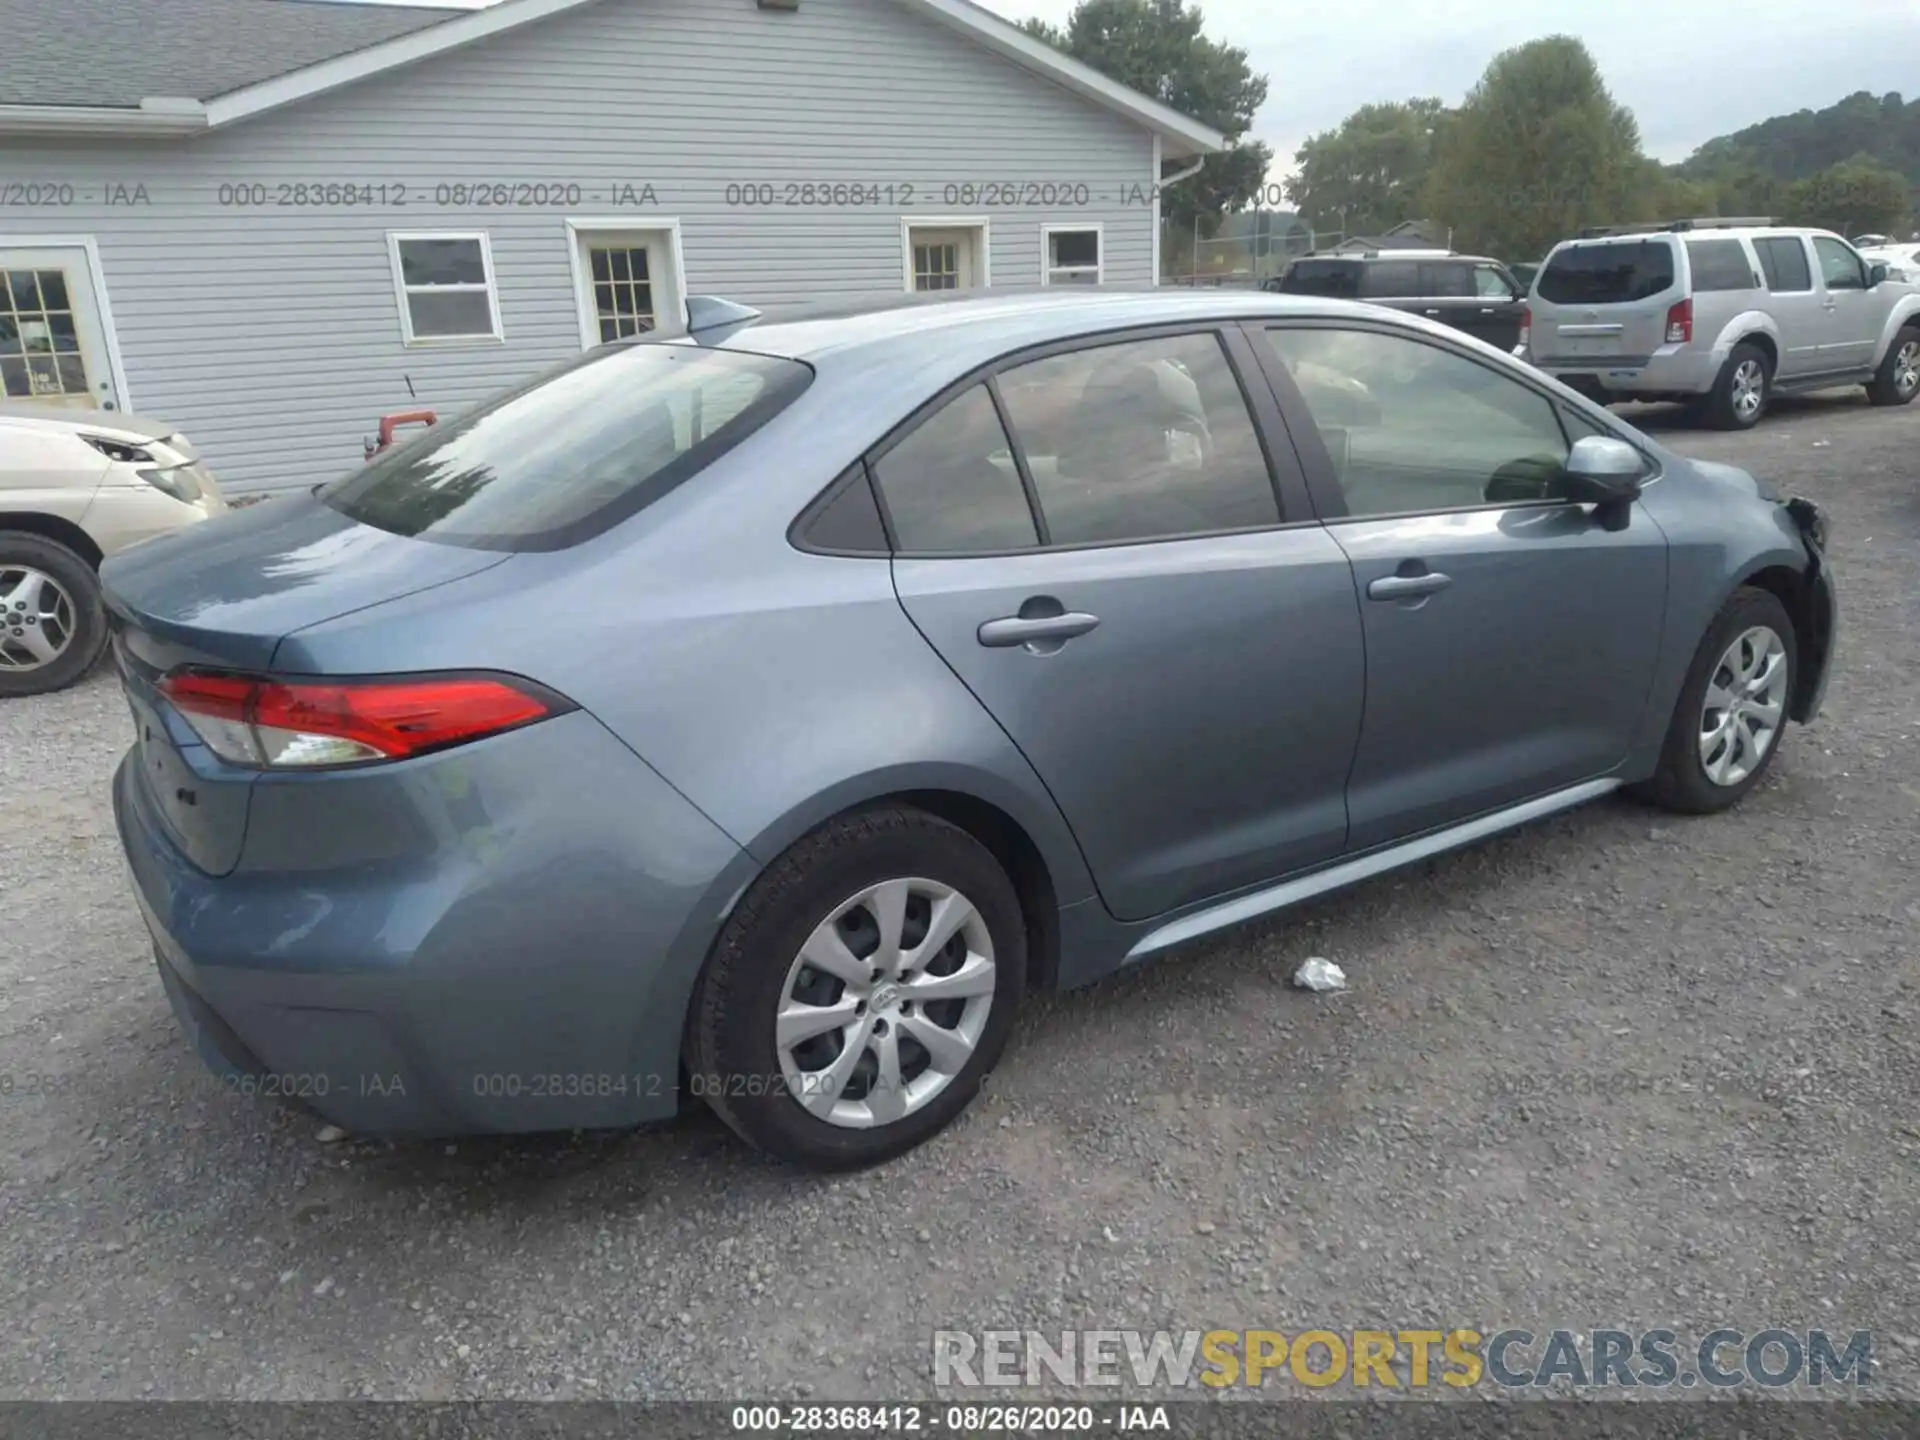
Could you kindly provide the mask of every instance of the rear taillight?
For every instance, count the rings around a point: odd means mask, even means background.
[[[1523,306],[1520,312],[1518,344],[1522,348],[1529,348],[1531,341],[1531,316],[1530,307]]]
[[[1693,309],[1691,297],[1675,303],[1667,312],[1665,334],[1666,343],[1673,344],[1691,343],[1693,330]]]
[[[158,684],[161,692],[216,754],[229,763],[254,768],[313,768],[400,759],[457,745],[537,721],[563,710],[565,703],[523,681],[492,675],[423,676],[353,681],[279,679],[183,670],[169,675]]]

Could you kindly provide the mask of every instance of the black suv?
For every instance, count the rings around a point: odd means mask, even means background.
[[[1374,252],[1363,255],[1308,256],[1295,259],[1281,275],[1263,283],[1264,290],[1365,301],[1434,318],[1509,352],[1518,344],[1526,292],[1503,263],[1486,257]]]

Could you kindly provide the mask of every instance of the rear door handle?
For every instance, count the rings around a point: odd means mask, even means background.
[[[1370,599],[1388,601],[1419,598],[1431,595],[1449,586],[1452,582],[1448,575],[1437,571],[1412,575],[1392,575],[1378,578],[1369,583],[1367,590]]]
[[[981,623],[977,632],[980,645],[992,648],[1004,648],[1048,642],[1062,642],[1085,634],[1096,628],[1099,623],[1098,617],[1082,612],[1066,612],[1054,615],[1026,617],[1020,616],[1001,617]]]

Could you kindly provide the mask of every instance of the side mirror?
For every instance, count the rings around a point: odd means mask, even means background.
[[[1873,288],[1889,278],[1889,265],[1884,262],[1874,262],[1870,265],[1868,277],[1868,288]]]
[[[1587,436],[1574,442],[1564,468],[1567,497],[1583,504],[1607,505],[1631,501],[1640,494],[1645,465],[1640,453],[1625,442],[1611,437]]]

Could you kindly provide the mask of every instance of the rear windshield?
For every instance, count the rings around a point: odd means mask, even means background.
[[[1537,294],[1541,299],[1553,304],[1592,305],[1627,303],[1651,298],[1672,287],[1675,277],[1673,252],[1667,241],[1641,240],[1571,245],[1551,255],[1537,281]]]
[[[393,533],[482,549],[543,551],[576,543],[646,506],[695,474],[790,403],[810,383],[812,371],[799,361],[676,343],[641,343],[600,349],[375,459],[321,492],[326,503],[355,520]]]
[[[1284,292],[1347,299],[1358,298],[1362,264],[1353,260],[1322,260],[1304,259],[1295,261],[1283,276],[1280,289]]]

